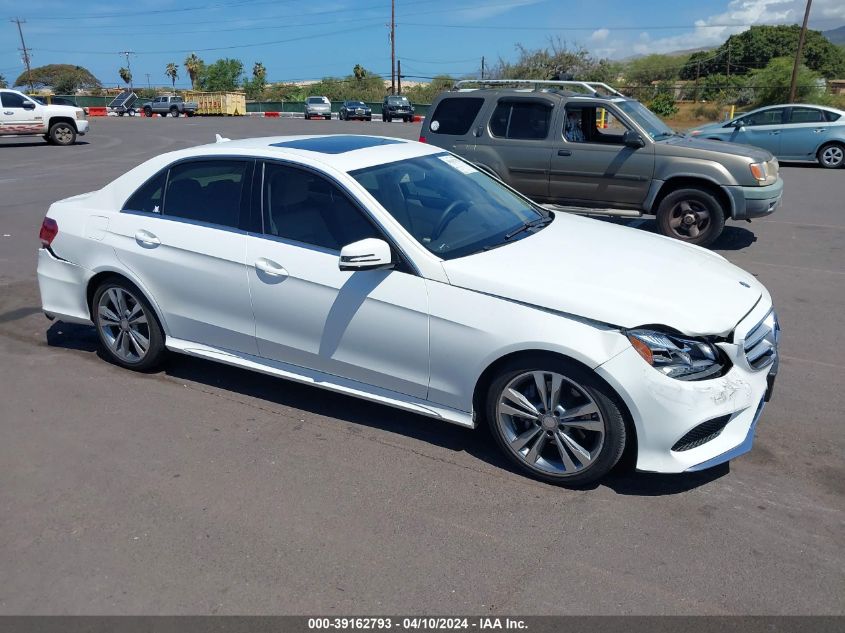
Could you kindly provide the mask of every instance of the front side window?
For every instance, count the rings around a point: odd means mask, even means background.
[[[467,134],[484,103],[484,98],[444,98],[437,106],[430,118],[431,122],[429,126],[432,133],[452,135],[463,135]]]
[[[490,132],[493,136],[503,138],[533,140],[545,139],[548,134],[553,109],[548,103],[532,101],[502,101],[497,106],[491,118],[489,126]]]
[[[751,113],[740,119],[741,123],[746,126],[757,126],[782,124],[784,111],[782,108],[774,108],[753,113]]]
[[[163,215],[210,223],[235,228],[239,226],[240,211],[249,162],[241,160],[207,160],[178,164],[171,168],[165,192]]]
[[[432,156],[419,157],[375,166],[351,172],[353,177],[421,244],[432,253],[444,259],[452,259],[490,248],[497,247],[530,234],[521,230],[528,223],[537,223],[537,231],[548,218],[528,201],[507,188],[498,181],[454,156],[445,153]]]
[[[567,105],[565,112],[562,134],[567,141],[573,143],[593,143],[619,145],[624,145],[624,134],[629,128],[607,108],[590,104],[577,105]]]
[[[338,252],[344,246],[363,239],[382,237],[374,226],[337,186],[324,178],[308,171],[284,165],[268,163],[264,166],[263,204],[264,214],[264,233]]]
[[[825,120],[822,111],[814,108],[798,107],[792,107],[790,118],[790,123],[795,124],[803,123],[824,122]]]
[[[30,102],[30,101],[18,93],[12,92],[4,92],[0,94],[0,99],[4,108],[23,108],[24,104]]]

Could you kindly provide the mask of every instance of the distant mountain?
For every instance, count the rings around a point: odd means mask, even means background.
[[[826,38],[834,44],[839,45],[845,45],[845,26],[842,26],[835,29],[824,31],[821,32]]]
[[[659,54],[676,57],[681,57],[690,55],[694,53],[699,52],[714,50],[716,47],[698,47],[700,48],[695,48],[680,50],[676,50]],[[618,60],[622,62],[627,62],[647,56],[644,54],[635,54]]]

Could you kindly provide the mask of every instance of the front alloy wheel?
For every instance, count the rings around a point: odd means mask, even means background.
[[[582,485],[596,480],[605,475],[618,461],[625,444],[625,430],[622,415],[605,386],[582,370],[574,368],[565,370],[524,368],[503,375],[491,386],[491,396],[496,399],[488,403],[488,416],[494,436],[511,460],[535,477],[556,483]]]
[[[103,284],[95,293],[92,304],[92,310],[100,341],[107,356],[117,364],[131,369],[142,370],[149,369],[159,362],[164,352],[163,337],[161,329],[149,305],[136,289],[128,284],[116,280]]]
[[[717,239],[724,229],[725,213],[719,201],[706,190],[694,188],[676,190],[670,193],[661,201],[657,213],[657,224],[661,234],[686,242],[701,246],[707,246]]]

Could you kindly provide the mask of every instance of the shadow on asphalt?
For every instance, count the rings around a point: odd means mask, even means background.
[[[4,142],[0,143],[0,149],[7,147],[21,148],[22,147],[36,147],[40,146],[53,148],[58,147],[62,147],[64,146],[55,146],[43,140],[36,141],[16,142],[7,142],[11,139],[4,139]],[[63,147],[71,147],[90,144],[86,141],[76,141],[73,145]]]
[[[757,241],[757,238],[753,231],[743,226],[732,224],[726,224],[722,233],[708,248],[714,250],[735,251],[743,249],[748,247]],[[657,225],[654,219],[636,221],[642,223],[631,227],[640,230],[655,233],[657,233]],[[630,220],[615,218],[601,218],[616,224],[628,225]]]
[[[497,468],[524,476],[501,452],[488,432],[482,428],[473,430],[313,387],[210,361],[179,354],[170,354],[160,372],[177,379],[190,381],[236,394],[334,419],[340,424],[347,423],[405,436],[456,452],[464,452]],[[632,452],[627,451],[616,468],[602,482],[581,489],[608,488],[619,495],[658,496],[680,494],[714,481],[730,472],[727,464],[702,472],[671,475],[634,472]],[[96,354],[107,362],[100,352],[95,328],[88,326],[55,322],[46,332],[48,345]]]

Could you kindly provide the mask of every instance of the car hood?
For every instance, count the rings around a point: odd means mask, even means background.
[[[541,231],[510,244],[474,255],[442,262],[451,285],[538,307],[626,328],[648,325],[664,325],[690,336],[727,335],[756,304],[766,290],[752,275],[736,267],[720,256],[704,249],[640,230],[577,216],[557,214],[554,221]]]
[[[691,136],[675,136],[659,143],[669,149],[676,148],[681,151],[692,150],[708,151],[720,154],[726,154],[745,157],[752,159],[756,162],[764,162],[771,160],[772,156],[768,151],[747,145],[703,139]]]

